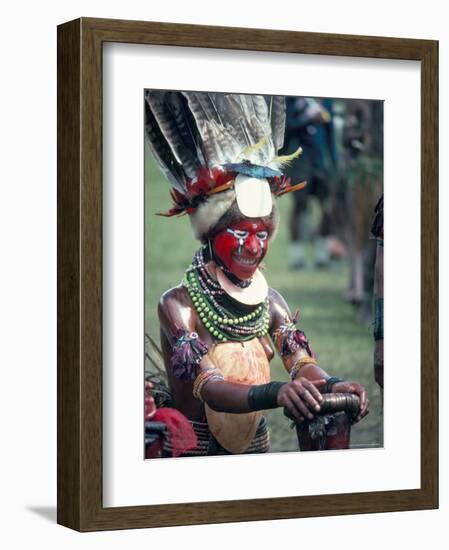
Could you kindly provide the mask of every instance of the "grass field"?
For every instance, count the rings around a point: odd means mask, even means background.
[[[299,326],[307,335],[322,367],[330,374],[340,376],[360,382],[368,389],[371,406],[369,415],[352,429],[352,442],[353,447],[383,446],[383,424],[379,389],[373,378],[373,344],[371,328],[359,322],[352,307],[343,300],[347,277],[347,266],[343,265],[333,271],[290,271],[287,266],[287,218],[291,198],[287,196],[279,200],[281,215],[281,225],[278,235],[267,256],[265,274],[270,285],[282,294],[293,311],[299,308],[301,313]],[[184,271],[190,263],[198,244],[193,238],[187,217],[167,219],[154,214],[170,208],[169,186],[147,152],[145,170],[146,192],[145,196],[146,230],[145,268],[146,272],[145,297],[145,320],[146,332],[159,342],[159,329],[156,310],[159,297],[164,291],[180,282]],[[267,411],[271,434],[273,452],[298,450],[296,434],[290,427],[281,409]],[[277,357],[271,364],[273,380],[287,380],[286,371]]]

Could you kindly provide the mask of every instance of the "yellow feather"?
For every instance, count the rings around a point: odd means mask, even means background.
[[[302,147],[299,147],[295,152],[289,155],[278,156],[274,158],[271,162],[275,163],[279,165],[285,165],[290,163],[295,159],[301,155],[303,151]]]
[[[258,150],[265,145],[269,137],[265,136],[260,140],[260,141],[255,144],[251,146],[249,146],[242,150],[241,154],[240,152],[240,157],[243,158],[248,158],[249,155]]]

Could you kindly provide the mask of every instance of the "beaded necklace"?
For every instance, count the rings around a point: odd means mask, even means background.
[[[196,253],[190,266],[186,271],[182,283],[189,294],[195,309],[205,328],[218,340],[222,342],[229,341],[245,341],[267,335],[269,326],[269,303],[267,297],[262,303],[252,306],[242,304],[227,294],[209,272],[204,261],[204,248],[200,248]]]

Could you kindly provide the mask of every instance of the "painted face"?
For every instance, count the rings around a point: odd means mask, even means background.
[[[242,280],[251,278],[263,258],[267,253],[269,241],[269,229],[261,219],[245,219],[224,229],[212,239],[212,245],[215,255],[219,258],[226,268],[230,270],[235,276]]]

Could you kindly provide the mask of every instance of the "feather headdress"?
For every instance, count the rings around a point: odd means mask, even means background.
[[[303,187],[305,183],[292,186],[282,171],[282,166],[300,155],[301,149],[290,155],[279,157],[277,152],[283,147],[285,128],[285,98],[281,96],[267,96],[218,93],[160,91],[150,90],[145,92],[145,129],[148,143],[159,166],[172,185],[173,208],[164,215],[171,216],[188,212],[196,238],[203,240],[221,218],[235,203],[243,217],[263,217],[271,214],[273,206],[272,195],[278,196]]]

